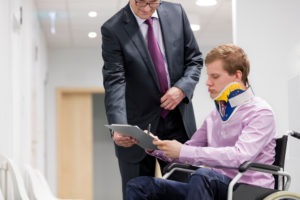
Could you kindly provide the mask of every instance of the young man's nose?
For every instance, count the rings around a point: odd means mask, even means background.
[[[209,86],[213,83],[208,79],[206,81],[206,85]]]

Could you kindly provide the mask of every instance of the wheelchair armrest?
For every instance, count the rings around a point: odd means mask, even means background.
[[[177,163],[171,163],[164,167],[163,172],[163,177],[161,178],[167,179],[174,180],[182,182],[187,182],[189,178],[189,177],[198,167],[187,164]]]
[[[247,161],[242,164],[241,164],[239,168],[239,172],[244,172],[248,170],[249,169],[258,169],[272,171],[277,172],[275,171],[280,171],[281,168],[278,166],[265,164],[259,163],[255,163],[248,161]]]
[[[277,175],[286,177],[286,180],[284,184],[283,182],[283,189],[286,190],[289,188],[291,180],[291,178],[289,174],[283,171],[282,170],[279,166],[265,164],[259,163],[254,163],[249,161],[245,161],[247,162],[242,163],[238,169],[239,173],[234,177],[230,183],[228,188],[228,192],[227,199],[232,199],[233,197],[233,190],[234,186],[247,170],[251,170],[263,172]]]
[[[177,163],[170,163],[166,165],[163,169],[163,174],[164,174],[168,172],[175,168],[181,169],[194,170],[198,169],[198,167],[190,165],[191,164]]]

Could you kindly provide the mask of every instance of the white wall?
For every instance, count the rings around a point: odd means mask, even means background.
[[[244,48],[248,55],[251,64],[250,81],[256,94],[267,100],[273,107],[277,120],[278,135],[281,135],[290,129],[295,129],[300,127],[293,127],[290,122],[296,121],[299,125],[299,117],[289,113],[289,108],[288,104],[290,98],[294,98],[293,94],[288,94],[289,86],[289,81],[300,74],[299,58],[300,44],[300,14],[299,10],[300,6],[300,1],[296,0],[283,1],[279,0],[254,0],[250,1],[242,0],[235,0],[233,4],[234,16],[234,42]],[[297,177],[294,173],[299,165],[299,160],[294,159],[292,163],[291,154],[287,154],[287,169],[294,177],[293,182],[291,187],[291,191],[300,192],[300,176]],[[299,100],[296,104],[294,100],[294,109],[299,109]],[[300,141],[298,141],[298,147],[292,151],[300,151],[299,145]],[[299,90],[300,83],[292,88]]]
[[[0,8],[0,22],[1,26],[0,33],[0,42],[1,46],[0,49],[0,71],[1,69],[0,78],[0,89],[1,93],[0,102],[0,122],[1,120],[0,127],[0,153],[10,156],[12,156],[12,150],[10,147],[12,143],[12,136],[8,133],[12,133],[12,123],[13,125],[12,118],[12,82],[11,78],[12,74],[11,65],[11,41],[10,43],[11,35],[10,37],[11,32],[10,7],[11,0],[2,0]]]
[[[299,104],[300,100],[300,75],[298,75],[288,81],[288,95],[289,99],[288,100],[289,124],[290,129],[300,132],[300,108]],[[300,175],[300,171],[299,150],[300,140],[290,137],[288,142],[288,146],[287,163],[286,169],[292,176],[292,185],[291,190],[300,193],[300,180],[299,182]],[[298,63],[298,68],[300,71],[300,63]],[[298,74],[300,74],[299,71]]]
[[[47,57],[46,44],[40,29],[33,0],[22,1],[20,0],[6,0],[1,1],[0,12],[0,20],[1,24],[0,37],[0,62],[1,68],[0,78],[1,96],[0,108],[1,112],[0,137],[0,153],[5,155],[12,159],[17,163],[21,164],[28,163],[43,170],[44,165],[44,145],[43,136],[45,133],[44,120],[45,122],[44,111],[44,85],[47,66]],[[23,11],[22,22],[20,20],[20,7]],[[39,57],[35,55],[39,50]]]

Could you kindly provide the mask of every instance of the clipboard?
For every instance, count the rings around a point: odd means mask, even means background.
[[[137,126],[130,125],[126,124],[113,124],[109,125],[106,125],[104,126],[114,131],[118,132],[127,136],[130,136],[134,138],[138,141],[137,145],[138,145],[144,149],[147,150],[149,149],[156,150],[157,148],[152,142],[154,138],[155,139],[152,135],[146,133],[141,129]]]

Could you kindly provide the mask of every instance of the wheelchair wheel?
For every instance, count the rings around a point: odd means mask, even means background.
[[[279,192],[275,192],[269,195],[262,200],[300,200],[300,194],[293,193],[288,191],[277,191]]]

